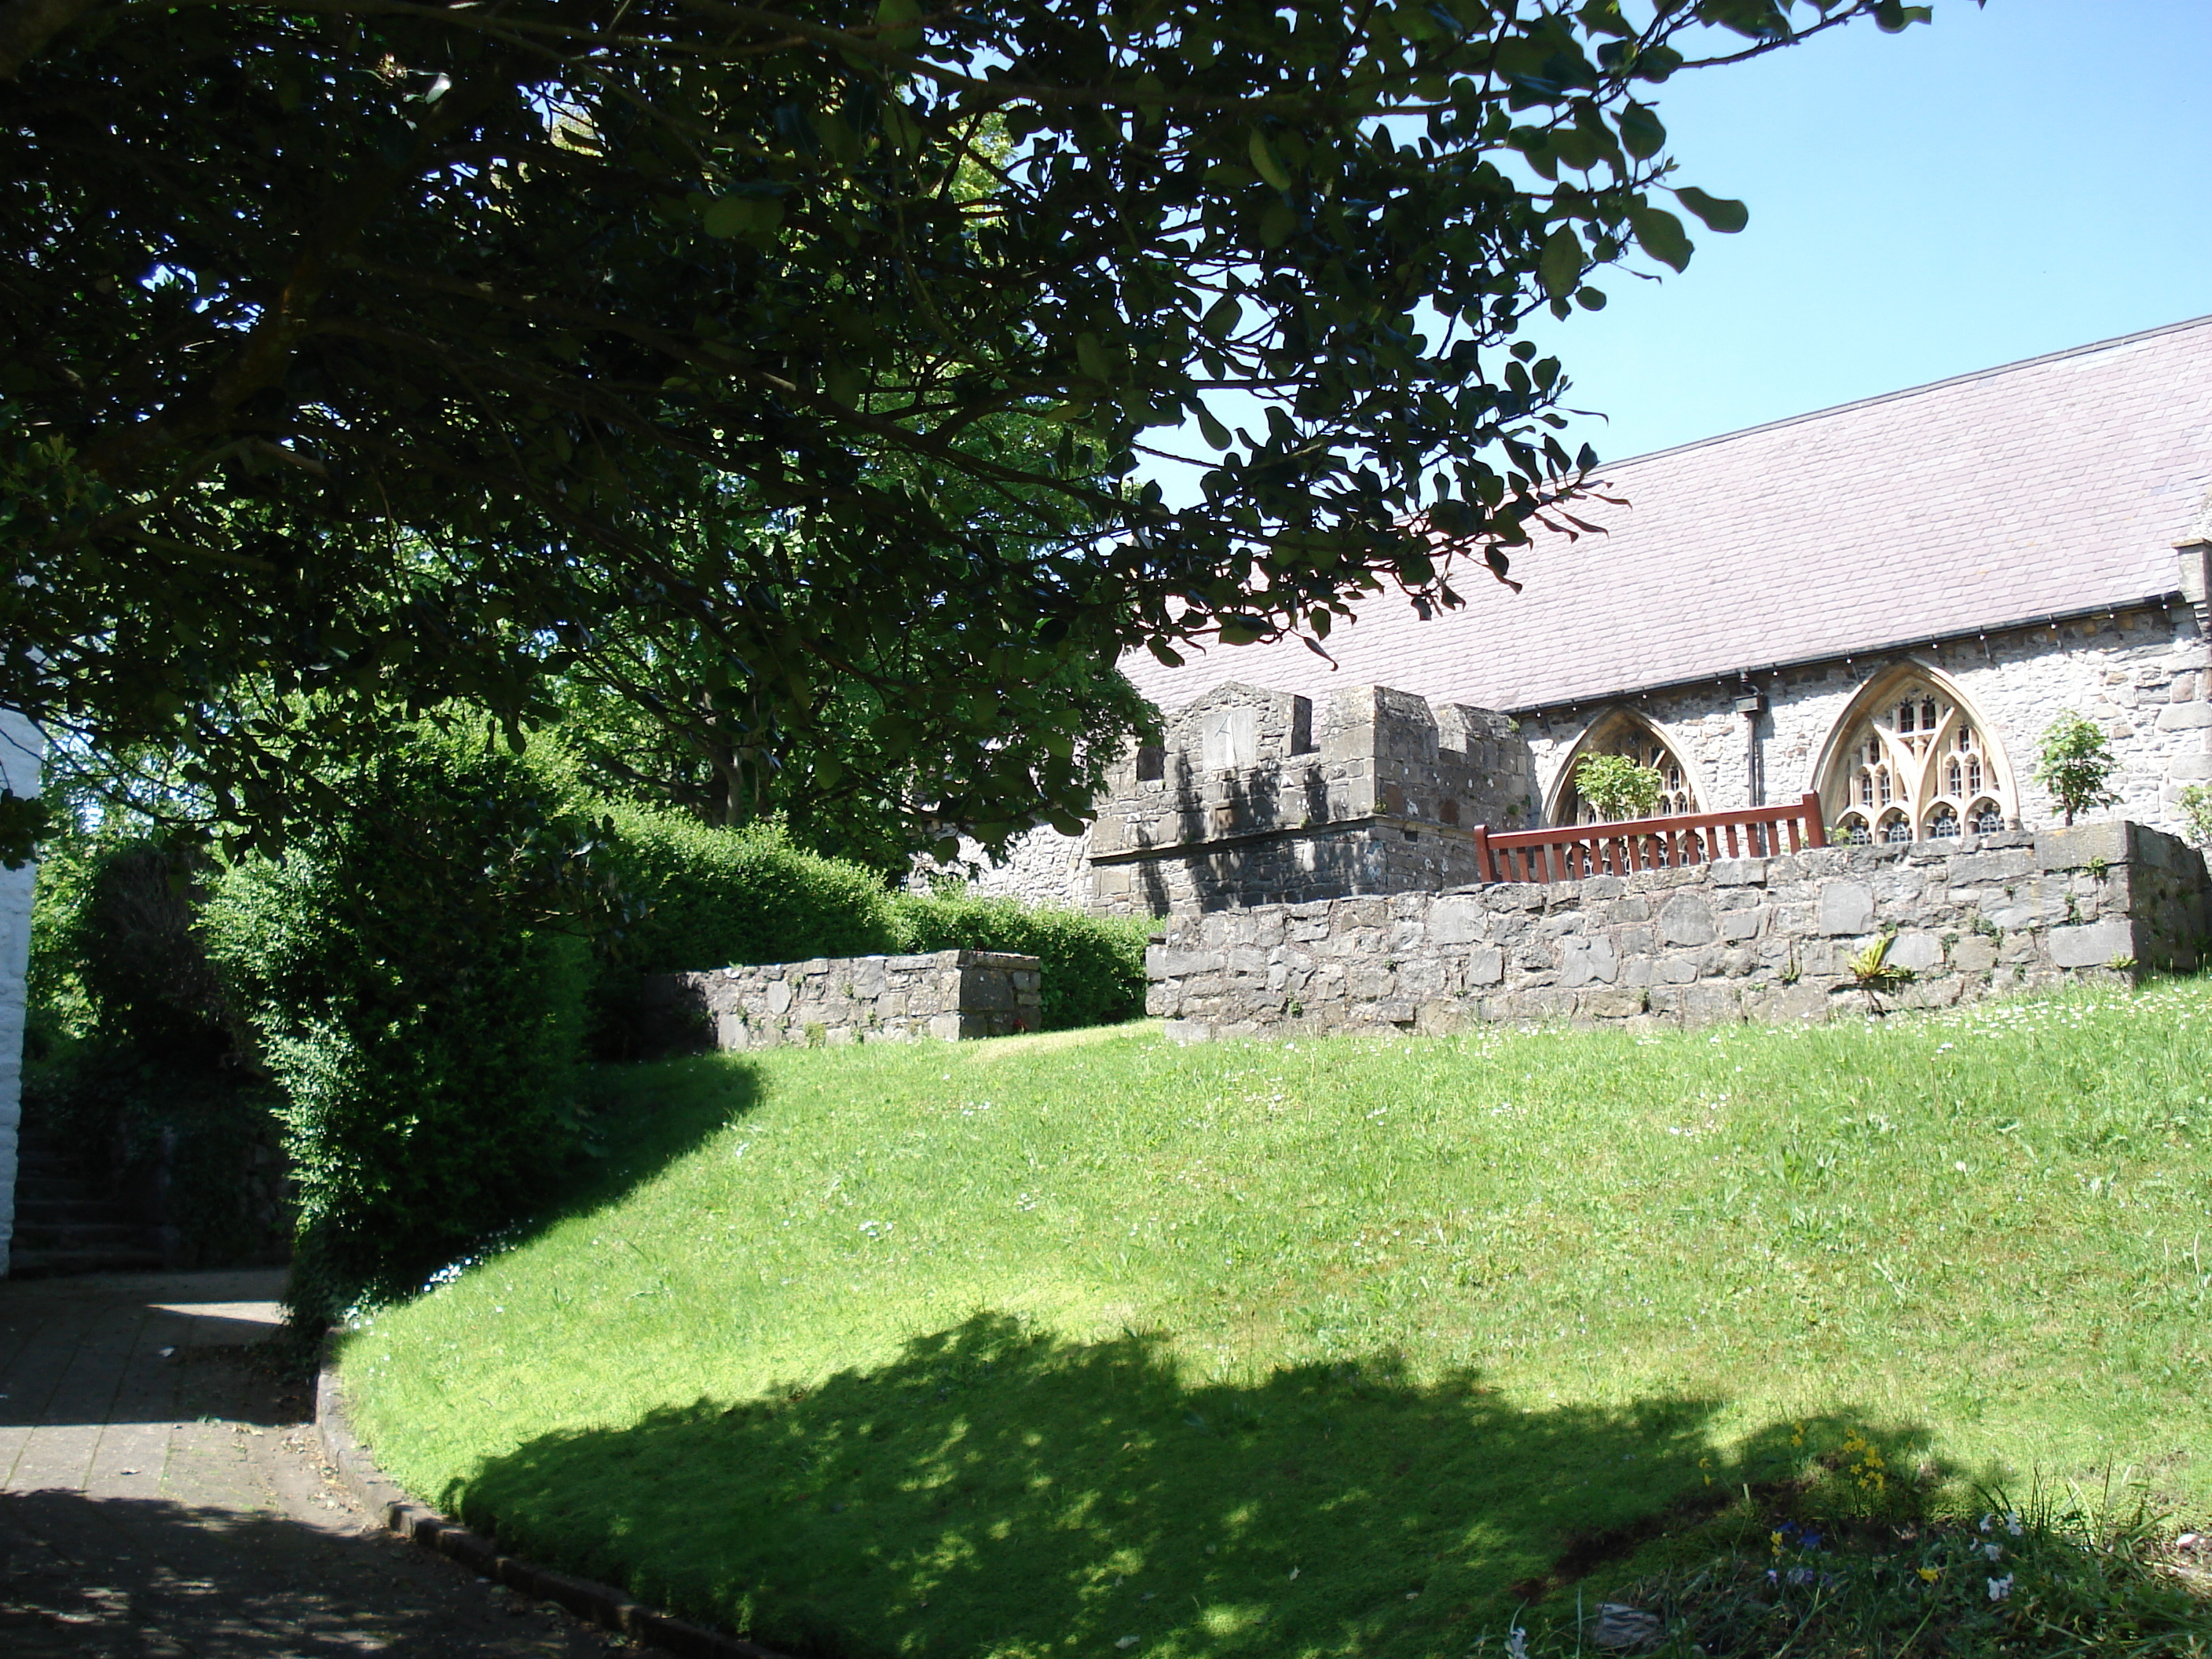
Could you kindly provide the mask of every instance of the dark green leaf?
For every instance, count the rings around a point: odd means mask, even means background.
[[[1714,197],[1693,186],[1681,186],[1675,191],[1676,197],[1710,228],[1723,234],[1735,234],[1745,228],[1748,221],[1747,206],[1741,201]]]
[[[1662,209],[1644,206],[1632,209],[1628,216],[1638,245],[1653,258],[1679,271],[1686,268],[1694,250],[1678,217]]]

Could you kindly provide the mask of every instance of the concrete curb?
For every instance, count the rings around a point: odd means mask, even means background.
[[[334,1358],[326,1346],[318,1372],[314,1422],[322,1449],[356,1499],[389,1530],[522,1594],[555,1603],[592,1624],[654,1645],[684,1659],[787,1659],[771,1649],[713,1631],[647,1607],[612,1587],[561,1573],[498,1552],[495,1540],[473,1532],[410,1498],[384,1475],[349,1428]]]

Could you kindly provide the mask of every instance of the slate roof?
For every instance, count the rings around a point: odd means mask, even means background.
[[[1475,568],[1459,574],[1467,607],[1423,623],[1398,596],[1379,597],[1329,641],[1337,672],[1297,641],[1209,651],[1174,671],[1139,653],[1122,665],[1137,685],[1163,708],[1180,707],[1224,680],[1242,680],[1319,697],[1335,686],[1369,682],[1502,710],[1527,709],[1965,634],[2167,595],[2179,590],[2172,544],[2191,526],[2212,477],[2212,316],[1911,388],[1640,457],[1607,467],[1603,492],[1629,503],[1576,509],[1609,533],[1570,544],[1553,538],[1515,556],[1517,596]]]

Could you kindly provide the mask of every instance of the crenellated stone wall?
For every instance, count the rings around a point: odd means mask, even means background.
[[[1432,705],[1412,694],[1373,685],[1347,686],[1320,702],[1249,684],[1224,684],[1167,718],[1163,744],[1133,752],[1112,773],[1092,827],[1078,839],[1041,830],[1024,838],[1007,863],[981,876],[979,890],[1072,904],[1096,914],[1152,915],[1443,886],[1476,878],[1472,828],[1525,822],[1533,794],[1528,750],[1505,715],[1458,704]]]
[[[1845,965],[1853,955],[1888,933],[1889,961],[1916,976],[1883,1006],[1929,1006],[2157,968],[2194,969],[2212,951],[2212,891],[2203,856],[2168,835],[2130,822],[2107,822],[2046,832],[1823,850],[1552,884],[1510,883],[1172,917],[1148,955],[1148,1010],[1185,1041],[1226,1036],[1443,1031],[1498,1021],[1694,1024],[1728,1020],[1819,1020],[1868,1008]]]
[[[642,988],[636,1018],[641,1047],[649,1053],[687,1048],[733,1049],[785,1046],[828,1046],[921,1038],[961,1040],[1036,1030],[1041,1024],[1040,959],[1019,954],[951,950],[915,955],[813,959],[789,963],[738,966],[653,977]]]

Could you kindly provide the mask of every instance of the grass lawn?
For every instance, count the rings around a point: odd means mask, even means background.
[[[998,1042],[726,1055],[607,1073],[613,1170],[603,1199],[349,1336],[343,1363],[363,1431],[396,1479],[532,1553],[771,1643],[831,1652],[926,1656],[1462,1655],[1523,1607],[1593,1599],[1665,1553],[1665,1534],[1735,1501],[1733,1525],[1760,1528],[1776,1504],[1889,1516],[1928,1498],[1976,1511],[1984,1492],[2133,1479],[2182,1523],[2212,1517],[2212,980],[1870,1024],[1649,1035],[1522,1030],[1441,1039],[1170,1047],[1148,1028]]]

